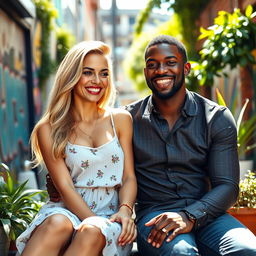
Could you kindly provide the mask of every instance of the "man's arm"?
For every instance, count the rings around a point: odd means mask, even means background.
[[[234,120],[232,115],[228,109],[222,109],[217,113],[213,119],[209,130],[209,134],[211,137],[211,143],[208,155],[208,173],[210,181],[211,190],[202,197],[201,199],[185,208],[184,210],[196,218],[195,229],[202,227],[222,214],[235,203],[239,192],[239,165],[237,149],[237,132]]]
[[[59,193],[55,187],[51,178],[49,174],[47,174],[46,177],[46,185],[47,191],[49,195],[50,199],[50,201],[55,202],[59,202],[61,199],[61,197]]]
[[[211,142],[209,149],[208,160],[208,173],[211,185],[211,190],[204,195],[201,199],[183,209],[180,213],[170,212],[165,212],[155,217],[144,225],[153,227],[148,237],[148,242],[157,248],[161,246],[164,240],[170,241],[179,234],[191,232],[192,228],[197,229],[209,223],[217,217],[224,213],[229,207],[233,205],[237,198],[239,190],[239,167],[237,151],[237,136],[236,129],[233,117],[228,109],[222,109],[217,113],[212,122],[210,130]]]

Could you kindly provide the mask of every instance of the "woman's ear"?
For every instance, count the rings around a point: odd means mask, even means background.
[[[186,64],[185,62],[184,68],[184,72],[185,76],[189,75],[191,69],[191,65],[188,61]]]

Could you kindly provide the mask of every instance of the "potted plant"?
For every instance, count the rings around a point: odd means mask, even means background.
[[[247,153],[252,150],[256,148],[256,144],[254,140],[256,136],[256,116],[255,114],[251,116],[248,120],[243,120],[243,117],[249,101],[247,98],[241,109],[238,116],[237,121],[236,119],[237,133],[238,152],[240,163],[240,177],[243,178],[248,170],[252,170],[253,164],[253,160],[243,160],[246,154]],[[216,95],[218,104],[225,106],[226,106],[225,100],[223,98],[217,87],[216,89]],[[249,161],[249,167],[245,166],[244,168],[243,165],[244,161],[247,165]]]
[[[244,179],[240,181],[239,187],[240,189],[239,195],[237,201],[233,207],[228,210],[228,212],[246,226],[256,235],[256,224],[255,226],[256,220],[256,175],[253,171],[248,171],[248,173],[246,174]]]
[[[34,196],[43,192],[42,190],[36,190],[26,189],[26,185],[27,181],[21,184],[17,184],[14,179],[11,175],[8,166],[0,162],[0,170],[2,169],[0,176],[0,256],[6,256],[8,253],[10,242],[12,239],[14,241],[27,227],[32,220],[39,209],[42,203],[34,199]]]

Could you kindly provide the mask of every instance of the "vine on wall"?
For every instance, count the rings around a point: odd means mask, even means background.
[[[43,89],[47,80],[52,73],[56,68],[56,67],[61,61],[68,51],[73,45],[75,42],[75,37],[68,28],[64,24],[60,27],[55,26],[55,20],[58,15],[58,11],[53,4],[51,0],[33,0],[36,7],[36,14],[42,28],[41,39],[41,65],[38,73],[39,83],[39,88]],[[50,52],[50,37],[52,32],[54,32],[56,37],[56,59],[51,59]]]
[[[49,44],[51,31],[54,29],[53,22],[54,18],[56,18],[58,14],[57,10],[52,3],[51,0],[33,0],[36,7],[36,12],[37,18],[40,22],[42,27],[41,42],[41,64],[38,75],[39,79],[39,86],[41,89],[44,85],[47,79],[54,69],[55,65],[55,62],[51,60],[51,59],[49,51],[50,42]]]

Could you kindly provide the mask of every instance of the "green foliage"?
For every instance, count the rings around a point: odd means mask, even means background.
[[[56,9],[52,3],[51,0],[33,0],[36,6],[36,15],[42,26],[41,45],[41,64],[38,76],[39,76],[39,85],[41,88],[43,87],[45,82],[49,76],[53,71],[55,66],[55,63],[51,60],[49,52],[49,46],[50,34],[53,29],[53,25],[52,23],[54,18],[56,18],[58,14]]]
[[[198,19],[201,12],[210,1],[208,0],[175,0],[173,4],[171,6],[178,15],[180,18],[183,31],[182,32],[183,38],[187,45],[187,48],[190,59],[198,59],[198,56],[196,50],[196,48],[197,34],[198,36],[196,22]],[[163,1],[168,2],[168,0]]]
[[[193,62],[193,74],[199,81],[201,85],[205,85],[212,86],[214,81],[214,76],[220,76],[224,69],[228,64],[232,69],[238,66],[236,65],[245,66],[256,62],[252,53],[256,46],[256,24],[252,21],[256,14],[252,12],[252,6],[249,5],[246,10],[246,15],[242,14],[239,9],[235,9],[233,13],[229,13],[221,10],[214,21],[214,25],[206,29],[201,28],[201,34],[199,39],[206,39],[200,52],[200,59],[199,63]]]
[[[137,18],[134,29],[135,31],[135,36],[139,36],[141,34],[143,27],[143,26],[148,19],[150,14],[150,13],[155,5],[155,0],[148,0],[148,2],[145,8],[143,9],[142,9]]]
[[[172,35],[182,40],[180,29],[180,24],[177,15],[173,15],[172,19],[158,26],[156,30],[148,32],[143,32],[138,36],[136,38],[133,42],[129,50],[123,63],[124,69],[125,72],[132,82],[135,87],[139,92],[149,94],[150,90],[148,88],[145,81],[144,74],[143,70],[145,65],[144,56],[144,52],[147,45],[150,40],[155,36],[162,34]]]
[[[56,29],[57,43],[57,49],[56,60],[57,64],[59,64],[67,53],[69,49],[73,46],[75,42],[75,38],[74,36],[69,29],[64,26],[63,26]]]
[[[26,182],[21,184],[17,184],[14,180],[11,175],[8,167],[4,164],[0,162],[0,168],[4,170],[3,175],[7,177],[5,182],[2,176],[0,176],[0,225],[2,225],[6,234],[9,239],[14,240],[26,229],[38,211],[42,203],[34,199],[35,195],[44,193],[40,190],[30,189],[26,189]]]
[[[148,0],[147,6],[141,11],[137,19],[135,26],[135,35],[139,35],[142,31],[144,23],[146,22],[149,17],[151,11],[155,8],[160,8],[162,3],[170,3],[168,9],[174,9],[175,12],[179,17],[181,24],[181,32],[185,43],[186,43],[189,56],[193,59],[198,59],[197,53],[195,47],[197,39],[197,32],[196,21],[200,12],[209,2],[209,0],[196,0],[198,1],[190,0],[174,0],[176,1],[168,0]]]
[[[245,175],[245,179],[241,180],[239,186],[240,190],[238,199],[235,205],[234,204],[234,208],[246,207],[251,208],[256,208],[256,176],[254,172],[250,171],[247,171],[249,172]]]
[[[239,113],[239,115],[236,122],[237,130],[237,134],[238,152],[240,159],[248,152],[253,149],[256,148],[256,143],[252,143],[253,140],[256,136],[256,114],[252,115],[250,119],[245,121],[243,120],[243,116],[249,102],[249,101],[247,98]],[[216,89],[217,101],[219,105],[221,105],[226,106],[226,103],[218,89],[217,87]]]

